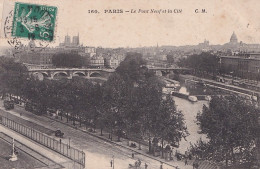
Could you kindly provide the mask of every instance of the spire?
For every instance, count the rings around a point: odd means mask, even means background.
[[[78,31],[78,36],[77,41],[78,39],[77,45],[80,45],[79,37],[79,33]]]

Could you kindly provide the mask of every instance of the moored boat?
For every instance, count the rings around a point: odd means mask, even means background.
[[[205,100],[207,101],[211,101],[212,97],[211,99],[211,96],[207,96],[209,95],[205,96]]]
[[[184,99],[188,99],[189,95],[182,93],[174,91],[173,90],[171,94],[174,96],[179,97]]]
[[[198,100],[196,96],[188,96],[188,100],[192,102],[197,102]]]

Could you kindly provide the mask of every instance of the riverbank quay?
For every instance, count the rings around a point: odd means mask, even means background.
[[[212,80],[203,78],[190,75],[181,75],[181,79],[184,81],[192,81],[196,83],[201,83],[199,84],[207,85],[211,87],[214,87],[229,93],[238,95],[246,98],[247,99],[252,99],[252,96],[256,96],[255,97],[259,105],[260,99],[260,91],[253,90],[236,86],[231,84],[227,84],[220,82],[219,82]]]

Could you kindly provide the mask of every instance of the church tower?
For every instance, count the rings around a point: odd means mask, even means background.
[[[72,42],[74,46],[79,46],[79,32],[77,36],[73,36],[73,41]]]
[[[65,36],[64,45],[66,46],[70,46],[71,44],[71,40],[69,35],[68,34]]]

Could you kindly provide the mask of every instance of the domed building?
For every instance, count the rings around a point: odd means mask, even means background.
[[[234,51],[235,51],[239,50],[240,44],[238,41],[238,39],[235,33],[234,31],[230,38],[230,41],[227,43],[223,45],[223,49]]]
[[[239,43],[238,42],[237,36],[236,35],[234,31],[230,39],[230,43],[235,44]]]

